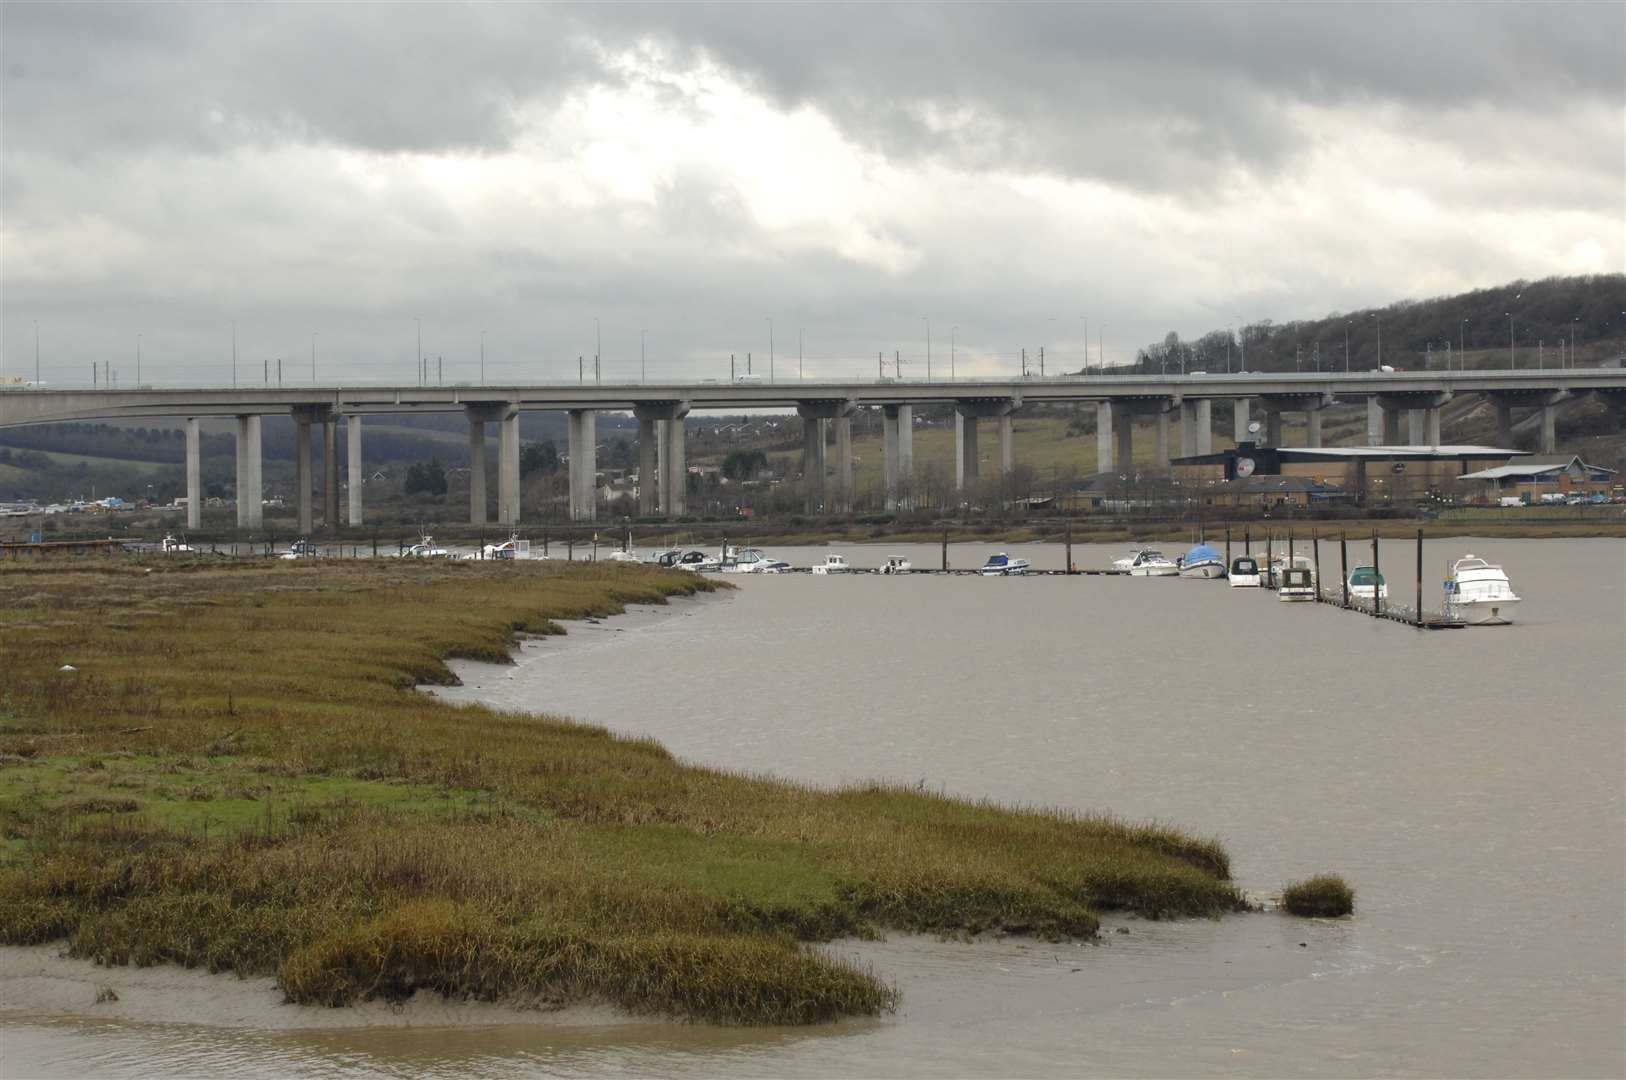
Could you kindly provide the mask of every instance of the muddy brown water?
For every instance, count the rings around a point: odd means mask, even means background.
[[[1016,939],[965,944],[907,937],[831,947],[870,964],[904,992],[895,1017],[809,1029],[726,1029],[658,1023],[448,1025],[433,1011],[419,1027],[214,1026],[205,999],[171,1023],[1,998],[0,1071],[5,1075],[722,1075],[849,1076],[1299,1075],[1622,1076],[1626,1067],[1626,545],[1617,540],[1450,540],[1428,543],[1424,579],[1432,605],[1445,557],[1470,551],[1505,565],[1524,601],[1514,627],[1430,633],[1210,581],[1167,579],[740,576],[736,593],[575,627],[567,637],[526,644],[515,666],[460,665],[465,684],[445,697],[568,715],[659,740],[688,761],[832,785],[881,778],[975,798],[1158,818],[1221,836],[1243,887],[1267,894],[1291,878],[1331,868],[1360,890],[1354,919],[1300,922],[1275,913],[1164,923],[1113,919],[1100,945],[1054,945]],[[861,566],[898,553],[935,566],[938,547],[835,547]],[[1410,546],[1385,542],[1382,558],[1400,599],[1411,599]],[[1079,566],[1104,566],[1125,548],[1075,545]],[[1006,550],[1060,568],[1060,547],[1015,545]],[[955,545],[954,565],[979,564],[990,548]],[[828,548],[774,551],[805,566]]]

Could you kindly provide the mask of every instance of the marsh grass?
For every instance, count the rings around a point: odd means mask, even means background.
[[[992,806],[882,785],[831,791],[678,764],[660,745],[565,721],[449,704],[411,690],[416,684],[452,682],[447,656],[505,661],[520,634],[559,633],[558,619],[596,617],[717,587],[693,575],[617,565],[219,564],[203,560],[0,570],[0,939],[13,944],[66,939],[70,953],[108,963],[174,963],[245,974],[274,973],[290,1000],[335,1005],[432,989],[454,997],[553,1005],[603,1001],[633,1012],[730,1023],[804,1023],[888,1010],[897,997],[881,980],[804,944],[898,928],[942,933],[1017,932],[1057,938],[1094,935],[1099,910],[1122,909],[1148,917],[1213,916],[1243,908],[1222,847],[1169,826]]]
[[[1339,875],[1323,874],[1285,886],[1282,896],[1282,908],[1291,914],[1303,917],[1339,917],[1353,913],[1355,892]]]

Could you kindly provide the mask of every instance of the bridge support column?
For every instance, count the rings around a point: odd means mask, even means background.
[[[1556,450],[1556,404],[1549,402],[1540,406],[1540,429],[1539,452],[1545,454],[1553,454]]]
[[[1407,440],[1409,445],[1426,445],[1426,409],[1408,409],[1407,418]]]
[[[503,410],[499,418],[498,455],[498,525],[516,526],[520,519],[520,467],[519,413],[517,407],[511,407]]]
[[[313,531],[313,510],[312,506],[313,470],[311,440],[311,420],[308,413],[295,412],[294,420],[296,431],[296,469],[295,492],[297,528],[300,533],[307,536]]]
[[[668,479],[670,475],[668,456],[670,442],[669,425],[673,422],[661,418],[657,423],[657,495],[658,513],[668,517],[673,516],[668,499]]]
[[[1251,417],[1251,398],[1236,398],[1233,403],[1233,441],[1238,444],[1247,441],[1252,441],[1252,434],[1247,430]]]
[[[186,457],[187,528],[192,529],[200,528],[203,497],[201,482],[201,455],[199,422],[197,418],[188,418],[185,425]]]
[[[963,438],[964,418],[957,410],[954,415],[954,446],[955,490],[960,491],[964,489],[966,481],[963,447]]]
[[[324,530],[331,534],[339,529],[339,501],[337,435],[337,417],[329,410],[322,419],[323,448],[323,496]]]
[[[353,413],[346,416],[347,460],[347,482],[348,524],[353,528],[363,524],[363,496],[364,482],[362,456],[362,416]]]
[[[668,517],[678,517],[686,514],[686,497],[687,471],[685,455],[685,425],[682,417],[688,412],[686,405],[680,413],[671,420],[663,421],[664,429],[663,447],[665,452],[663,461],[660,465],[660,473],[663,509]]]
[[[1110,400],[1096,402],[1097,450],[1097,472],[1107,472],[1115,468],[1114,451],[1114,409]]]
[[[487,468],[485,420],[470,417],[469,423],[470,479],[470,525],[483,526],[488,522]]]
[[[824,431],[820,418],[813,416],[804,416],[802,420],[803,428],[802,466],[804,492],[804,510],[810,514],[817,514],[824,510],[826,472]]]
[[[239,416],[236,451],[236,479],[237,523],[239,528],[259,529],[263,524],[262,448],[262,418],[255,414]]]
[[[1441,445],[1441,410],[1437,408],[1430,408],[1425,411],[1425,444],[1436,449]]]
[[[1012,473],[1014,458],[1014,446],[1013,423],[1010,413],[1006,412],[997,417],[997,431],[999,467],[1001,477],[1007,477]]]
[[[1495,411],[1498,446],[1502,448],[1511,448],[1513,444],[1513,427],[1511,406],[1500,402],[1494,404]]]
[[[596,410],[568,410],[569,494],[570,518],[575,521],[593,521],[596,517]]]
[[[978,441],[978,419],[975,414],[968,415],[960,413],[961,420],[958,426],[957,457],[959,464],[960,490],[964,491],[967,487],[975,484],[980,474],[980,463]]]
[[[1180,440],[1182,457],[1194,456],[1198,453],[1197,444],[1198,425],[1197,420],[1197,402],[1193,400],[1184,400],[1180,406]]]
[[[1156,429],[1156,461],[1158,468],[1167,470],[1171,467],[1170,439],[1170,409],[1160,408],[1155,415]]]
[[[1210,399],[1204,398],[1197,401],[1196,419],[1197,429],[1196,440],[1198,454],[1211,454],[1213,449],[1212,430],[1212,403]]]
[[[1283,442],[1283,435],[1282,414],[1280,410],[1269,408],[1266,412],[1265,441],[1267,446],[1274,447],[1280,447]]]
[[[882,407],[884,470],[887,509],[891,511],[907,500],[906,493],[912,485],[912,405],[888,405]]]
[[[838,513],[847,514],[853,510],[852,472],[851,415],[845,414],[835,417],[831,422],[834,428],[836,457],[835,509]]]
[[[1384,445],[1400,445],[1402,441],[1400,431],[1400,410],[1397,408],[1383,407],[1383,431]]]
[[[1131,468],[1133,464],[1133,414],[1127,406],[1119,405],[1114,408],[1115,415],[1116,456],[1119,468]]]
[[[1320,448],[1323,444],[1322,417],[1320,409],[1312,409],[1307,411],[1306,416],[1307,431],[1306,436],[1306,447],[1311,448]]]
[[[1383,444],[1384,430],[1384,411],[1380,399],[1375,395],[1367,396],[1367,446],[1377,446]]]
[[[640,517],[650,517],[656,513],[659,504],[657,483],[658,455],[658,443],[657,427],[660,422],[656,418],[638,413],[639,472],[638,481],[638,512]]]

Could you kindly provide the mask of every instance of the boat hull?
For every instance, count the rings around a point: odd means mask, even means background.
[[[1261,583],[1261,575],[1257,574],[1231,574],[1229,577],[1229,583],[1231,587],[1260,587]]]
[[[1216,563],[1205,563],[1178,569],[1179,576],[1187,578],[1215,579],[1225,576],[1225,571],[1223,565]]]
[[[1172,564],[1164,566],[1143,566],[1131,568],[1129,572],[1131,576],[1149,577],[1178,576],[1180,570]]]
[[[1449,605],[1450,614],[1469,626],[1494,626],[1511,625],[1513,611],[1521,600],[1517,597],[1509,599],[1497,599],[1456,601]]]

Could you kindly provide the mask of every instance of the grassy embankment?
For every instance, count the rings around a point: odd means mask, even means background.
[[[451,680],[445,657],[505,660],[518,633],[557,633],[556,619],[601,615],[715,587],[691,575],[612,565],[292,564],[143,563],[121,560],[0,570],[0,941],[17,944],[66,940],[69,953],[109,963],[174,963],[242,973],[274,973],[290,1000],[334,1005],[428,989],[459,997],[552,1005],[603,1001],[636,1012],[736,1023],[803,1023],[888,1010],[896,993],[878,979],[801,944],[890,928],[946,933],[1003,931],[1086,938],[1103,908],[1155,916],[1216,915],[1243,907],[1219,844],[1164,826],[1003,809],[882,786],[829,792],[678,764],[662,747],[560,720],[450,705],[411,688]]]

